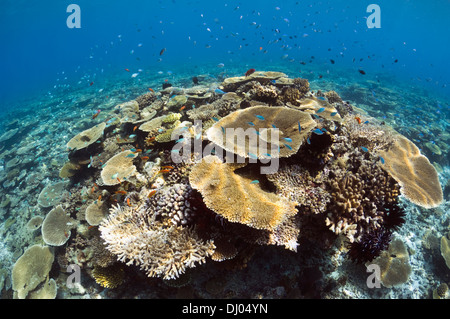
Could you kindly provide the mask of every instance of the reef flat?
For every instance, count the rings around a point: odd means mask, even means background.
[[[256,71],[245,75],[203,80],[201,84],[167,85],[161,90],[148,90],[145,94],[119,89],[106,100],[82,93],[61,105],[48,104],[41,107],[39,117],[26,114],[7,123],[6,130],[1,136],[2,182],[4,190],[1,203],[3,255],[1,280],[2,294],[5,298],[384,298],[448,298],[444,284],[449,283],[448,230],[449,175],[445,124],[435,129],[440,138],[430,147],[418,129],[393,115],[376,116],[387,100],[380,88],[371,96],[378,100],[352,102],[335,91],[329,84],[320,89],[303,78],[293,78],[279,71]],[[372,264],[379,268],[378,288],[368,287],[366,267]],[[72,108],[80,109],[89,104],[74,124]],[[79,281],[74,280],[69,269],[80,271]],[[347,96],[359,99],[356,85]],[[430,157],[420,150],[433,150]],[[418,126],[421,120],[408,119]]]

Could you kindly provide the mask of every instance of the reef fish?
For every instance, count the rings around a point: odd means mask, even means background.
[[[339,113],[337,112],[334,112],[330,113],[330,117],[331,115],[332,117],[337,115]]]
[[[248,70],[247,70],[245,74],[245,77],[249,76],[255,72],[256,70],[252,68]]]
[[[384,158],[380,156],[380,160],[383,165],[385,162]]]
[[[316,112],[317,113],[323,113],[321,112],[325,111],[325,107],[323,107],[319,108]]]
[[[298,123],[298,129],[300,133],[301,131],[301,125],[299,121]]]
[[[163,48],[160,52],[159,54],[160,56],[163,55],[166,49],[167,48]]]
[[[100,114],[101,110],[99,108],[94,115],[93,113],[92,119],[94,119]]]
[[[260,115],[255,115],[258,119],[263,121],[264,120],[266,119],[262,116]]]
[[[364,152],[368,152],[368,149],[365,147],[361,146],[361,148]]]
[[[283,144],[290,150],[292,150],[292,147],[289,145],[285,143]]]
[[[217,90],[216,88],[214,92],[218,94],[223,94],[227,93],[222,90],[217,88]]]
[[[286,138],[282,138],[285,140],[290,143],[292,143],[292,139],[290,138],[284,137]]]
[[[249,183],[251,184],[258,184],[259,182],[259,180],[254,180]]]
[[[321,129],[317,128],[318,129],[313,130],[314,133],[318,135],[322,135],[324,133]]]

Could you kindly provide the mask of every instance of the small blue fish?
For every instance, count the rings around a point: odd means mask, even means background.
[[[275,129],[278,128],[273,124],[270,125]]]
[[[385,164],[385,162],[384,158],[380,156],[381,157],[379,157],[382,164]]]
[[[316,120],[320,120],[321,118],[316,114],[312,114],[312,115]]]
[[[193,104],[192,107],[192,109],[195,109],[195,104]]]
[[[288,137],[284,138],[283,139],[290,143],[292,143],[292,139],[290,138],[286,138]]]
[[[118,173],[117,173],[113,175],[112,174],[111,179],[116,179],[118,177]]]
[[[260,115],[255,115],[258,119],[263,121],[264,120],[266,119],[262,116]]]
[[[129,136],[130,140],[131,139],[137,136],[135,135],[137,134],[132,134],[130,135]]]
[[[249,183],[251,184],[257,184],[260,182],[258,180],[254,180]]]
[[[146,151],[145,150],[145,154],[147,154],[151,152],[153,150],[150,149]]]
[[[136,149],[132,148],[129,150],[132,152],[136,152]]]
[[[186,139],[183,138],[178,139],[175,143],[179,143],[184,141]]]
[[[275,84],[276,82],[276,80],[271,80],[271,83]]]
[[[249,157],[254,158],[252,159],[257,159],[258,158],[255,154],[248,152]]]
[[[268,153],[263,154],[268,157],[270,157],[272,156]]]
[[[327,131],[325,128],[322,128],[323,133],[324,132],[328,132]]]
[[[225,129],[222,125],[221,127],[222,133],[225,134]]]
[[[309,136],[307,139],[307,144],[309,144],[310,146],[311,142]]]
[[[215,117],[212,117],[213,120],[217,122],[219,121],[219,119]]]
[[[227,92],[222,91],[224,90],[219,89],[215,89],[215,91],[214,92],[218,94],[224,94]]]
[[[334,112],[330,113],[330,116],[335,116],[339,113],[337,112]]]
[[[285,143],[283,144],[290,150],[292,150],[292,147],[289,145]]]
[[[318,99],[323,100],[325,100],[325,97],[321,96],[319,97],[318,98]]]
[[[133,158],[136,156],[133,154],[129,154],[125,156],[128,158]]]
[[[368,149],[365,147],[361,146],[361,148],[364,152],[368,152]]]
[[[318,128],[313,131],[313,132],[318,135],[322,135],[323,133],[323,131],[322,131]]]
[[[299,121],[298,123],[298,129],[300,133],[301,131],[301,125]]]
[[[325,111],[325,107],[323,107],[319,108],[317,111],[316,109],[316,113],[323,113],[321,112]]]
[[[254,126],[256,125],[252,122],[248,122],[249,125]]]
[[[364,124],[369,124],[369,121],[368,120],[363,123]]]

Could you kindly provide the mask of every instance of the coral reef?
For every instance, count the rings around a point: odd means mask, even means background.
[[[38,242],[53,246],[57,263],[53,273],[72,264],[80,266],[89,277],[76,288],[60,293],[80,295],[109,288],[102,296],[132,296],[127,284],[145,287],[151,296],[163,297],[181,294],[181,285],[199,297],[260,297],[244,285],[235,284],[248,280],[256,283],[257,291],[265,291],[265,296],[332,296],[329,292],[348,279],[341,269],[353,271],[368,262],[379,264],[382,269],[382,282],[385,287],[394,287],[408,280],[411,267],[405,246],[393,238],[403,231],[402,225],[414,219],[405,214],[404,202],[408,200],[420,206],[418,217],[425,219],[430,216],[426,209],[443,203],[443,195],[436,170],[414,144],[388,126],[342,99],[331,85],[316,91],[319,82],[298,78],[291,79],[285,73],[257,71],[249,75],[227,78],[220,83],[203,79],[193,87],[169,86],[161,91],[143,94],[138,88],[105,101],[96,95],[81,98],[77,103],[102,104],[102,112],[95,117],[85,111],[86,117],[68,130],[74,137],[52,154],[51,160],[32,167],[25,154],[48,156],[31,145],[45,132],[35,130],[15,152],[0,148],[0,160],[4,168],[0,173],[6,193],[0,195],[0,217],[6,219],[0,235],[6,237],[18,229],[17,209],[21,211],[24,242],[10,240],[15,256],[22,254],[22,248]],[[48,277],[53,261],[47,246],[41,256],[28,257],[28,249],[15,269],[22,268],[23,280],[15,273],[14,295],[21,298],[55,298],[56,282]],[[34,188],[25,201],[14,196],[11,190],[26,184]],[[0,138],[8,142],[21,131],[13,129],[14,122]],[[448,238],[441,238],[441,254],[448,263]],[[270,284],[263,283],[252,267],[265,270]],[[266,162],[277,163],[276,169],[265,175],[261,170]],[[23,261],[38,257],[46,259],[25,265]],[[425,148],[440,156],[434,143]],[[436,232],[435,247],[438,256],[438,240],[443,232]],[[219,272],[223,283],[218,286],[214,279]],[[184,154],[194,141],[194,152]],[[344,256],[356,263],[343,263]],[[436,295],[444,295],[442,287]],[[0,284],[9,284],[0,277]],[[32,272],[39,273],[34,281]],[[228,156],[220,156],[223,149]]]
[[[45,281],[48,277],[54,258],[53,254],[48,246],[33,245],[27,249],[21,257],[15,262],[12,272],[12,286],[16,298],[21,299],[25,299],[29,293],[38,287],[38,285]]]

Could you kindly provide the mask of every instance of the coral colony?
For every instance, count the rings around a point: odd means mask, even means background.
[[[307,79],[290,79],[283,73],[251,70],[243,76],[227,78],[215,89],[199,85],[183,89],[169,86],[158,92],[150,92],[95,115],[97,124],[77,134],[67,143],[68,158],[58,173],[66,182],[51,183],[40,192],[39,205],[51,209],[44,220],[31,220],[29,227],[36,229],[41,222],[42,238],[46,245],[29,247],[14,265],[12,285],[17,298],[28,298],[37,293],[56,294],[56,284],[48,275],[54,261],[63,269],[76,264],[103,288],[119,288],[134,276],[163,280],[168,285],[181,285],[201,264],[203,269],[223,265],[222,270],[243,267],[255,254],[255,247],[273,247],[300,255],[303,242],[343,242],[341,249],[347,259],[359,265],[382,259],[383,284],[387,287],[406,281],[410,270],[406,250],[402,242],[394,239],[393,233],[405,224],[405,212],[399,202],[399,195],[424,208],[437,207],[444,199],[436,170],[409,139],[341,99],[336,92],[311,91]],[[390,264],[402,264],[404,277],[392,277]],[[35,287],[43,281],[45,290],[37,292]],[[444,239],[448,266],[448,242]],[[49,246],[56,248],[53,255]]]

